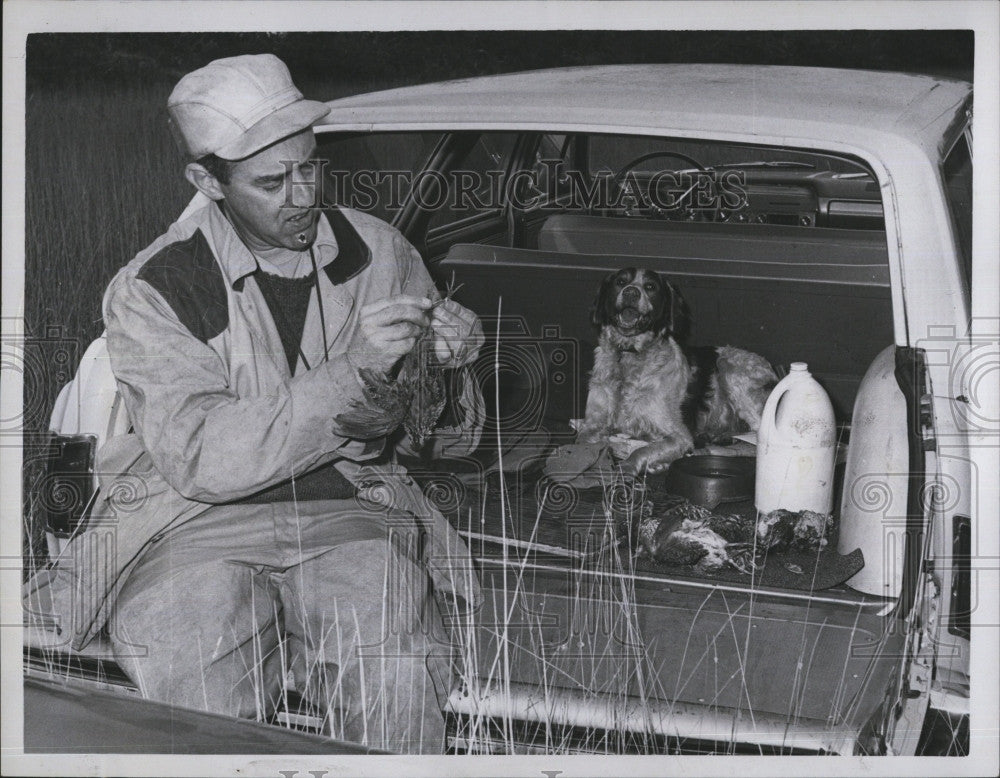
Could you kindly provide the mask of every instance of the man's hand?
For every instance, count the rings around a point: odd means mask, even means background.
[[[462,367],[475,358],[484,341],[482,326],[476,314],[451,299],[446,299],[438,302],[433,309],[430,322],[435,335],[434,346],[436,358],[441,365],[452,368]]]
[[[359,341],[351,348],[350,357],[356,368],[366,368],[385,374],[395,365],[398,360],[413,349],[416,342],[431,324],[430,309],[433,303],[428,298],[405,295],[398,295],[368,304],[361,309],[359,317],[360,331]]]

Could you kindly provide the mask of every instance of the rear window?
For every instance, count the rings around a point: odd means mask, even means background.
[[[394,220],[409,192],[415,177],[425,165],[442,134],[438,132],[401,132],[395,133],[351,134],[324,133],[317,136],[317,158],[326,161],[322,174],[321,200],[325,206],[337,205],[354,208],[390,222]]]
[[[564,210],[609,216],[692,222],[719,222],[876,230],[885,229],[880,191],[869,169],[859,161],[839,155],[793,149],[650,136],[583,134],[545,136],[540,144],[534,169],[548,174],[542,182],[548,204]],[[559,167],[545,161],[550,159],[558,160]]]
[[[776,169],[787,168],[809,169],[842,173],[865,172],[865,168],[849,160],[834,156],[788,149],[641,136],[593,135],[589,144],[589,166],[592,173],[617,173],[631,164],[637,170],[683,169],[692,167],[715,168],[722,166],[760,166],[769,164]],[[643,156],[650,158],[644,162],[636,162]]]

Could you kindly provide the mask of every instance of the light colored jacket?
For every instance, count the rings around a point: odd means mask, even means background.
[[[117,274],[105,294],[104,311],[111,362],[134,433],[110,437],[97,456],[102,495],[87,530],[68,544],[54,567],[29,585],[29,602],[52,601],[53,612],[72,624],[72,645],[80,649],[101,629],[129,572],[151,540],[216,504],[243,498],[329,462],[370,498],[410,512],[429,533],[428,568],[437,585],[477,602],[479,593],[463,541],[398,464],[385,455],[387,438],[400,424],[370,402],[350,357],[361,348],[358,317],[363,305],[395,294],[440,297],[418,254],[398,231],[378,219],[344,209],[324,213],[315,247],[323,305],[311,294],[298,364],[293,376],[272,317],[252,275],[258,265],[216,205],[208,204],[179,221]],[[472,376],[462,382],[460,426],[441,431],[434,451],[458,456],[474,449],[483,423],[482,399]],[[469,347],[454,368],[468,366],[483,341],[478,328]]]

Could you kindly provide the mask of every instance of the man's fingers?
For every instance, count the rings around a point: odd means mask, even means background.
[[[463,315],[437,308],[433,312],[431,319],[431,325],[439,334],[455,337],[463,337],[471,332],[476,319],[473,313],[469,319]]]
[[[371,348],[384,350],[387,356],[408,354],[428,328],[434,330],[434,354],[440,364],[466,361],[468,354],[482,342],[482,333],[477,316],[473,312],[452,300],[439,300],[433,303],[429,298],[409,295],[397,295],[362,307],[360,318],[362,331]]]
[[[365,323],[379,327],[385,327],[404,322],[423,327],[429,326],[429,319],[426,311],[408,304],[394,304],[383,308],[372,314],[363,315],[362,319]]]
[[[435,301],[433,310],[435,314],[442,312],[452,312],[457,308],[461,307],[453,300],[449,298],[443,298]]]
[[[380,329],[378,339],[384,342],[394,342],[406,339],[411,339],[415,341],[422,333],[424,329],[422,326],[417,325],[407,322],[400,322]]]
[[[430,299],[426,297],[418,297],[410,295],[396,295],[366,305],[361,311],[362,316],[374,314],[379,312],[390,306],[399,305],[409,306],[426,311],[431,307],[432,303]]]
[[[412,337],[389,341],[386,341],[379,345],[378,350],[387,357],[391,357],[395,360],[408,354],[414,349],[417,339]]]
[[[432,311],[434,319],[444,322],[450,322],[470,325],[477,318],[475,313],[457,303],[453,300],[442,300]]]
[[[435,357],[440,364],[447,364],[453,357],[455,352],[451,344],[443,339],[438,339],[435,343]]]
[[[456,315],[439,307],[433,310],[431,319],[433,325],[441,325],[451,327],[460,327],[464,322]]]

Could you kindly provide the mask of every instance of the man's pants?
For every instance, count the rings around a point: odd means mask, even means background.
[[[328,735],[402,753],[440,753],[443,747],[442,705],[450,678],[449,656],[441,639],[443,628],[422,567],[413,562],[413,529],[396,533],[402,514],[350,500],[218,506],[156,540],[130,575],[117,600],[109,628],[117,660],[147,698],[242,717],[266,718],[281,697],[289,673],[296,690],[328,717]],[[386,538],[404,538],[403,550]]]

